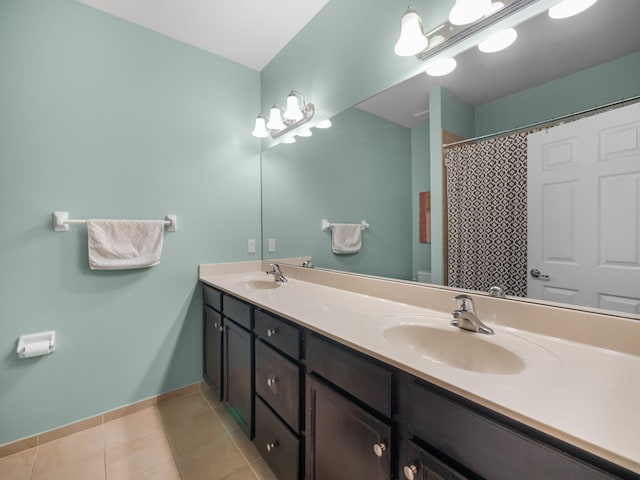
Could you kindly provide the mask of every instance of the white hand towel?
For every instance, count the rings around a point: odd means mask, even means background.
[[[342,254],[359,253],[361,246],[361,224],[334,224],[332,226],[332,252],[336,254]]]
[[[159,264],[163,243],[164,222],[160,220],[103,220],[87,219],[89,262],[91,270],[113,270],[143,268]]]

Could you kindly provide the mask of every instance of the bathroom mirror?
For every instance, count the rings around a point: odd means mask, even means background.
[[[276,259],[312,256],[315,267],[415,281],[417,270],[430,270],[432,256],[443,254],[431,250],[431,243],[420,243],[419,192],[430,191],[428,103],[430,89],[441,88],[475,109],[476,121],[474,133],[478,136],[528,124],[531,115],[539,115],[538,121],[640,95],[640,36],[637,27],[640,17],[640,3],[636,0],[599,0],[593,7],[577,16],[562,20],[551,20],[545,12],[518,26],[518,39],[509,49],[493,54],[481,54],[475,47],[456,56],[458,69],[446,77],[431,77],[421,74],[335,116],[332,129],[314,131],[312,138],[299,138],[295,144],[279,145],[263,152],[263,259]],[[355,255],[335,255],[331,253],[331,232],[322,230],[321,219],[337,223],[368,223],[369,228],[362,232],[362,250]],[[500,108],[506,96],[540,94],[554,81],[570,84],[568,98],[529,97],[526,110],[510,111]],[[631,302],[622,315],[638,316],[640,306]]]

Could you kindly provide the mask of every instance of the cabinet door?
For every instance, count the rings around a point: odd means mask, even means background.
[[[225,382],[224,387],[225,401],[234,414],[244,432],[252,439],[253,433],[253,346],[251,333],[225,317],[224,334],[224,376]]]
[[[307,426],[308,432],[307,471],[307,480],[351,480],[355,479],[386,480],[390,479],[391,428],[312,376],[307,376]]]
[[[223,330],[222,315],[206,305],[204,307],[204,336],[203,375],[205,379],[214,390],[219,394],[219,398],[222,399],[223,392],[222,377],[222,358],[223,352],[222,348],[223,340]]]
[[[442,462],[413,443],[409,441],[408,457],[408,461],[401,465],[402,474],[401,478],[403,477],[408,480],[467,480],[468,478]]]

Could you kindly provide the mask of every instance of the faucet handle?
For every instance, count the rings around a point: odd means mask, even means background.
[[[473,299],[469,296],[465,294],[461,294],[454,297],[454,301],[460,302],[459,303],[459,310],[464,312],[465,311],[472,311],[473,313]],[[468,304],[469,306],[471,308],[468,308]]]

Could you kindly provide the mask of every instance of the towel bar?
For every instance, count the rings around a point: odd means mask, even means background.
[[[322,219],[322,230],[324,231],[331,228],[333,224],[334,223],[330,223],[327,219]],[[369,223],[363,220],[359,223],[361,223],[361,230],[365,230],[369,228]]]
[[[67,212],[57,211],[53,213],[53,230],[59,232],[68,231],[70,224],[87,224],[87,219],[69,219],[69,213]],[[177,215],[167,215],[164,224],[167,232],[173,232],[177,231]]]

